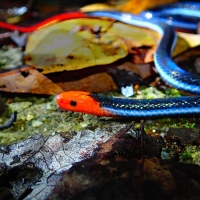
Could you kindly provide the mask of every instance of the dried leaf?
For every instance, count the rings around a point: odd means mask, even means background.
[[[26,140],[12,145],[6,146],[0,148],[0,173],[6,175],[1,177],[0,176],[2,185],[1,185],[0,189],[4,188],[5,190],[8,186],[7,181],[10,180],[9,185],[14,184],[9,188],[13,196],[12,200],[17,195],[26,193],[26,189],[33,185],[32,191],[25,194],[27,199],[47,199],[47,195],[51,192],[55,185],[60,179],[59,177],[62,172],[67,170],[71,167],[73,163],[81,161],[92,155],[94,151],[98,146],[99,143],[103,143],[110,138],[110,136],[117,132],[120,129],[124,127],[124,124],[114,126],[110,126],[109,129],[107,127],[102,129],[98,128],[93,131],[87,129],[87,130],[77,132],[67,133],[71,135],[69,142],[67,137],[62,137],[58,134],[51,136],[43,137],[42,134],[37,135],[33,136]],[[14,175],[8,176],[11,171],[17,168],[21,168],[24,167],[32,167],[32,172],[28,178],[28,170],[25,171],[27,172],[26,177],[28,179],[23,179],[23,175],[18,171],[22,170],[15,170],[16,175],[17,179],[14,179]],[[37,180],[32,179],[33,174],[36,169],[40,169],[41,173],[40,176],[36,176]],[[29,183],[27,187],[27,181]],[[12,177],[12,180],[9,178]]]
[[[0,74],[0,91],[23,93],[27,93],[44,94],[56,94],[64,91],[59,87],[59,86],[55,84],[50,80],[35,69],[28,68],[24,68],[19,71],[14,71],[2,74]]]
[[[60,82],[56,84],[61,87],[64,91],[77,90],[93,92],[100,92],[112,90],[116,90],[117,88],[116,84],[114,82],[111,77],[111,76],[106,73],[97,73],[99,74],[94,74],[87,77],[79,80],[66,82]]]
[[[102,64],[107,64],[124,57],[128,54],[127,48],[123,41],[118,38],[118,36],[110,36],[103,33],[112,25],[113,21],[100,20],[96,19],[76,19],[74,20],[65,21],[35,32],[29,37],[26,49],[26,53],[25,59],[27,64],[36,66],[38,68],[43,69],[43,73],[47,73],[66,70],[73,70],[80,69],[91,66]],[[95,29],[100,30],[101,34],[98,39],[98,34],[95,33]]]
[[[71,20],[59,23],[33,33],[29,37],[26,49],[25,58],[26,64],[32,65],[43,70],[43,74],[67,70],[75,70],[93,66],[112,63],[117,60],[126,57],[132,47],[137,47],[145,45],[150,46],[155,45],[155,38],[159,38],[158,34],[150,30],[143,29],[120,23],[113,23],[113,21],[94,19],[78,19],[76,20]],[[97,29],[98,33],[94,31]]]

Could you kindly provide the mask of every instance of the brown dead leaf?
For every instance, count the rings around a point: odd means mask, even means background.
[[[51,95],[63,92],[63,90],[56,84],[55,84],[50,80],[35,69],[29,68],[25,68],[20,70],[12,72],[1,74],[0,75],[0,91],[10,92],[25,93],[45,94]]]
[[[57,83],[57,85],[61,87],[64,91],[77,90],[92,92],[100,92],[112,90],[117,90],[118,87],[116,85],[112,79],[111,76],[106,73],[97,73],[99,74],[94,74],[76,81],[62,82]]]
[[[152,76],[152,71],[151,69],[153,64],[148,64],[150,63],[146,64],[145,63],[143,64],[134,64],[134,63],[129,61],[125,61],[125,62],[117,67],[120,70],[125,69],[125,70],[134,72],[140,76],[140,77],[144,79],[150,76],[151,74]]]

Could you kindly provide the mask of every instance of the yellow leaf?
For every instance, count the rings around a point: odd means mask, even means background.
[[[186,40],[190,47],[194,47],[200,45],[200,35],[199,34],[195,34],[187,33],[179,32],[177,33],[178,35],[179,36]]]
[[[75,70],[93,66],[113,63],[115,61],[127,56],[131,47],[138,47],[144,45],[149,46],[156,45],[155,40],[158,40],[159,36],[158,34],[150,30],[143,29],[117,22],[116,23],[112,20],[94,19],[75,19],[61,22],[37,31],[29,35],[25,53],[24,61],[25,59],[26,64],[34,66],[37,68],[42,69],[44,74],[66,70]]]
[[[127,47],[123,41],[119,39],[115,36],[108,37],[105,33],[114,22],[109,20],[91,19],[75,19],[62,22],[51,26],[37,31],[33,33],[29,36],[25,52],[24,60],[26,61],[26,64],[35,66],[37,68],[43,69],[43,73],[47,73],[66,70],[71,70],[80,69],[91,66],[102,64],[106,64],[111,63],[121,58],[125,57],[128,53]]]
[[[143,28],[135,27],[137,26],[128,25],[123,23],[117,22],[109,29],[109,33],[110,35],[114,35],[118,34],[118,38],[119,37],[128,43],[127,44],[127,45],[135,47],[139,47],[144,45],[147,46],[152,46],[156,44],[156,41],[159,41],[160,37],[160,35],[154,31]]]

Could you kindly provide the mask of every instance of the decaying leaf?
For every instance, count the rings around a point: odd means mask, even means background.
[[[104,72],[105,73],[102,73],[94,74],[76,81],[62,82],[57,83],[58,85],[59,86],[65,90],[63,91],[77,90],[93,92],[99,92],[113,90],[117,90],[118,87],[116,85],[113,81],[111,77],[111,76]]]
[[[11,145],[0,148],[0,175],[4,173],[6,176],[0,176],[0,180],[2,184],[0,186],[0,190],[8,188],[8,181],[10,186],[9,188],[12,193],[13,200],[25,193],[26,199],[47,199],[47,195],[50,194],[55,185],[60,179],[60,175],[63,171],[67,170],[71,167],[73,163],[81,161],[91,156],[96,148],[97,148],[99,143],[103,143],[107,141],[110,137],[112,135],[117,132],[126,125],[122,124],[121,125],[111,126],[103,129],[98,128],[93,131],[87,129],[87,130],[77,132],[63,133],[64,138],[58,134],[51,136],[44,137],[40,134],[34,136],[24,141]],[[23,174],[20,173],[22,167],[26,167],[26,171],[28,174],[28,168],[32,168],[32,174],[31,172],[28,180],[26,178],[23,181]],[[10,170],[16,171],[17,176],[16,181],[13,176],[10,181],[8,174],[12,171]],[[34,171],[39,168],[41,173],[37,172],[35,179],[31,177],[34,176]],[[66,136],[68,134],[72,135],[70,141]]]
[[[0,74],[0,89],[1,91],[12,92],[31,93],[40,94],[54,94],[58,93],[63,92],[62,88],[61,88],[56,84],[55,84],[49,79],[40,73],[35,69],[28,68],[24,68],[24,69],[8,72],[9,73]]]
[[[152,31],[143,29],[120,23],[115,23],[109,20],[91,19],[75,19],[73,20],[65,21],[37,31],[33,33],[29,36],[24,58],[27,64],[35,66],[37,68],[42,69],[44,74],[66,70],[75,70],[93,66],[112,63],[117,60],[126,57],[132,47],[138,47],[144,45],[150,46],[155,45],[156,38],[158,39],[159,35]]]

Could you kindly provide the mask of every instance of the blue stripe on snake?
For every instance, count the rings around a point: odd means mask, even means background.
[[[96,101],[100,103],[100,107],[104,110],[110,112],[110,114],[114,116],[126,117],[143,118],[148,117],[177,116],[187,116],[192,114],[193,115],[199,115],[200,113],[200,96],[187,96],[170,98],[146,99],[130,99],[105,96],[100,94],[93,94],[93,93],[89,95]]]
[[[183,29],[190,31],[196,32],[197,31],[198,23],[200,19],[200,3],[196,2],[183,2],[185,3],[181,3],[169,4],[161,6],[145,11],[144,11],[139,15],[150,20],[154,19],[155,18],[159,18],[159,21],[164,22],[176,28]]]

